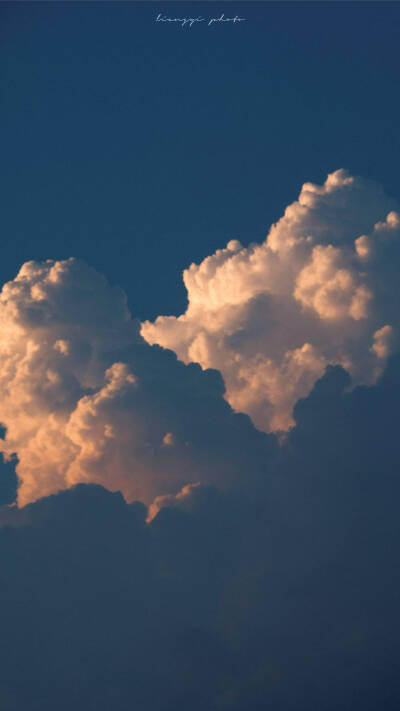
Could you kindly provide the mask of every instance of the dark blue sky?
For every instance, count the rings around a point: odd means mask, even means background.
[[[26,259],[82,257],[127,291],[131,310],[141,318],[152,318],[160,313],[180,313],[186,305],[180,274],[181,270],[236,237],[244,243],[263,239],[271,221],[278,219],[304,181],[322,181],[327,173],[341,167],[381,182],[390,195],[400,196],[398,171],[400,103],[398,77],[400,62],[400,4],[393,2],[281,2],[205,3],[101,2],[79,3],[1,3],[0,18],[2,200],[1,221],[3,240],[0,281],[11,279]],[[247,19],[239,25],[182,27],[154,22],[159,11],[171,16],[188,15],[239,14]]]

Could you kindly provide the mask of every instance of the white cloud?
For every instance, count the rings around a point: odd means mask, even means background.
[[[264,243],[243,248],[236,239],[198,265],[192,264],[183,274],[189,304],[186,313],[178,317],[161,315],[154,323],[144,322],[140,331],[148,342],[172,349],[184,363],[197,362],[204,368],[216,368],[222,373],[226,386],[226,398],[235,410],[246,412],[260,429],[269,430],[287,429],[293,424],[292,411],[296,400],[307,395],[328,364],[340,364],[350,371],[354,383],[373,382],[394,345],[393,333],[398,332],[398,276],[392,266],[394,254],[399,251],[400,222],[396,203],[387,197],[378,184],[348,175],[343,169],[329,175],[323,185],[304,184],[297,201],[287,207],[282,218],[272,226]],[[390,328],[391,338],[382,337],[383,328]]]

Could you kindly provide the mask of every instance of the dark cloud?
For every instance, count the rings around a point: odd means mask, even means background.
[[[178,497],[164,497],[151,523],[146,525],[146,508],[140,503],[127,504],[122,496],[93,485],[81,485],[23,508],[3,507],[0,545],[3,564],[1,579],[2,634],[0,691],[4,710],[103,709],[154,711],[273,709],[277,711],[398,709],[400,700],[400,633],[398,548],[400,543],[397,414],[400,389],[400,361],[393,357],[377,386],[348,389],[348,375],[340,368],[331,368],[295,410],[296,425],[265,473],[264,483],[247,496],[242,492],[222,492],[212,486],[191,486]]]

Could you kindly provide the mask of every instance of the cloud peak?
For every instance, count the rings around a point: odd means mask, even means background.
[[[174,350],[184,363],[197,362],[204,368],[217,368],[222,373],[226,386],[226,398],[235,410],[246,412],[261,430],[286,430],[293,425],[293,408],[298,399],[306,396],[329,364],[338,364],[349,370],[355,384],[374,382],[395,345],[395,335],[398,330],[398,299],[397,276],[388,268],[399,251],[400,220],[397,203],[386,196],[381,186],[350,174],[343,169],[328,175],[324,185],[303,184],[297,201],[287,207],[281,219],[273,225],[263,243],[245,248],[235,239],[198,265],[194,264],[184,271],[183,278],[188,294],[188,309],[182,316],[159,316],[154,323],[144,322],[140,331],[146,340]]]

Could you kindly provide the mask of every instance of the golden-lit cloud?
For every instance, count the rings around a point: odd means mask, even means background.
[[[265,473],[265,463],[276,444],[276,439],[254,429],[249,419],[232,411],[247,413],[260,430],[284,430],[291,427],[294,404],[310,392],[329,364],[340,364],[350,372],[354,384],[375,382],[395,348],[399,322],[398,275],[394,266],[398,260],[400,220],[392,202],[377,185],[339,171],[329,176],[323,186],[303,185],[298,201],[288,207],[263,244],[243,248],[236,239],[197,266],[193,264],[183,273],[190,304],[181,317],[160,317],[153,323],[140,324],[131,317],[124,292],[84,263],[73,259],[24,264],[15,279],[4,285],[0,295],[1,342],[0,347],[0,421],[7,431],[0,443],[4,457],[18,456],[18,503],[22,505],[81,482],[98,483],[113,491],[121,490],[128,501],[138,499],[159,508],[162,502],[182,501],[193,486],[247,487]]]
[[[25,263],[16,278],[4,286],[0,295],[0,317],[2,332],[0,347],[0,421],[7,431],[0,442],[5,458],[18,455],[18,504],[23,505],[81,482],[101,484],[112,491],[121,490],[127,500],[139,499],[149,504],[157,496],[174,495],[184,486],[198,481],[226,486],[239,479],[242,468],[240,461],[241,442],[254,435],[251,424],[233,413],[222,396],[224,391],[222,379],[217,372],[204,373],[198,365],[187,366],[179,362],[174,354],[144,342],[138,331],[138,323],[131,318],[122,289],[110,286],[104,277],[80,261],[70,260]]]
[[[188,295],[188,309],[182,316],[159,316],[154,323],[144,322],[140,331],[148,342],[172,349],[184,363],[197,362],[204,368],[216,368],[222,373],[226,386],[226,398],[235,410],[246,412],[261,430],[287,430],[293,424],[292,411],[297,400],[307,395],[328,364],[340,364],[351,373],[354,384],[374,382],[394,346],[398,325],[398,276],[391,265],[399,251],[400,221],[395,202],[386,196],[378,184],[350,176],[344,169],[328,175],[324,185],[304,184],[296,201],[287,207],[281,219],[272,226],[264,243],[243,248],[236,239],[198,265],[193,264],[182,274]]]

